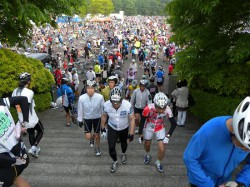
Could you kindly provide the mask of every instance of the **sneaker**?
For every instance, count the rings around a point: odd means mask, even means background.
[[[156,162],[156,164],[155,162],[157,170],[161,173],[163,173],[163,167],[160,162]]]
[[[116,161],[112,163],[111,167],[110,172],[113,173],[117,170],[117,163],[119,162]]]
[[[125,153],[122,153],[121,156],[121,160],[122,164],[126,164],[127,162],[127,158]]]
[[[150,162],[151,158],[151,156],[149,155],[145,155],[144,158],[144,163],[147,164]]]
[[[139,133],[139,129],[137,127],[135,130],[135,134],[138,134]]]
[[[94,147],[94,139],[92,137],[90,140],[90,147]]]
[[[95,154],[96,156],[100,156],[101,154],[99,147],[96,147],[95,150]]]
[[[36,147],[36,153],[39,154],[41,150],[41,148],[40,147]]]
[[[36,158],[40,157],[39,156],[37,153],[37,151],[31,148],[28,152],[29,154]]]

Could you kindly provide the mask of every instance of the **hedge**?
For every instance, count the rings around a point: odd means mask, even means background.
[[[212,93],[209,93],[201,90],[195,89],[191,89],[190,91],[196,103],[192,108],[191,106],[191,112],[203,123],[214,117],[218,116],[227,115],[233,115],[234,111],[239,104],[244,98],[244,97],[239,98],[235,97],[220,96],[220,95]]]
[[[0,91],[0,97],[10,96],[13,90],[17,87],[19,83],[19,77],[20,73],[25,72],[29,72],[31,75],[31,82],[29,88],[33,90],[35,94],[34,101],[35,99],[36,109],[38,111],[43,111],[49,107],[52,100],[50,92],[51,92],[51,86],[55,83],[53,75],[46,69],[41,61],[30,58],[28,58],[24,55],[20,55],[11,51],[7,49],[0,49],[0,86],[1,84]]]

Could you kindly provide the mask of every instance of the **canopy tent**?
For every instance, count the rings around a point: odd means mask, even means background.
[[[96,17],[95,17],[90,20],[88,21],[93,22],[102,22],[102,20],[100,18]]]
[[[106,18],[101,18],[101,21],[104,22],[111,22],[113,20],[109,17],[104,17]]]

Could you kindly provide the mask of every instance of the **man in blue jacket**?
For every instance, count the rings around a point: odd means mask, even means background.
[[[239,105],[235,111],[233,116],[222,116],[214,118],[205,123],[194,135],[191,139],[184,153],[183,159],[187,169],[187,173],[191,187],[250,187],[250,97],[246,97]],[[234,171],[243,160],[246,160],[245,165],[241,171],[238,174],[235,181],[231,181],[231,176]]]

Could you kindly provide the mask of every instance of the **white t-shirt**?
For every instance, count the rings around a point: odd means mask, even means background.
[[[86,76],[87,80],[94,80],[96,77],[96,75],[94,71],[93,70],[89,70],[88,72],[87,70]]]
[[[19,89],[21,88],[17,88],[13,91],[12,96],[12,97],[19,96],[26,96],[28,100],[29,106],[29,125],[28,123],[27,128],[34,128],[34,127],[38,122],[39,120],[34,108],[35,107],[35,103],[33,98],[34,96],[34,92],[31,90],[27,88]],[[20,107],[21,106],[17,107],[18,115],[19,120],[23,121],[23,117],[22,112]]]
[[[133,114],[133,108],[131,104],[127,101],[126,100],[122,100],[121,106],[117,109],[115,109],[112,105],[112,104],[109,99],[108,101],[105,102],[103,107],[104,113],[106,113],[109,117],[108,121],[108,125],[113,129],[119,131],[126,129],[129,125],[129,116]]]

